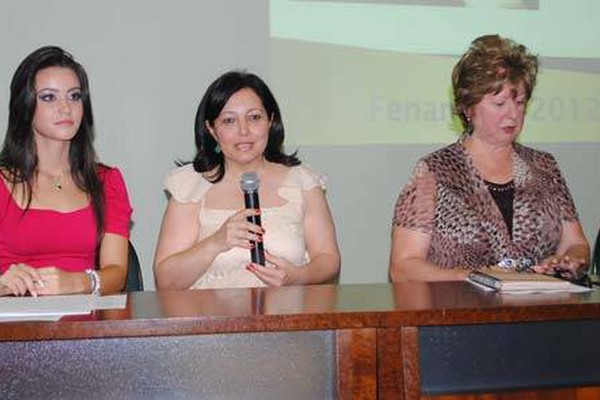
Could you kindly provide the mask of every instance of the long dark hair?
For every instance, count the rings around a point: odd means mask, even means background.
[[[8,126],[0,156],[0,170],[4,178],[14,186],[21,183],[24,187],[27,201],[24,213],[29,209],[32,199],[32,187],[38,164],[37,151],[32,127],[32,123],[36,107],[36,94],[35,81],[38,71],[51,67],[59,67],[71,69],[77,76],[81,89],[83,112],[82,120],[79,129],[71,141],[69,153],[69,161],[72,178],[78,188],[89,195],[97,223],[97,237],[99,243],[104,231],[104,205],[103,186],[98,175],[98,165],[93,144],[94,135],[93,116],[87,75],[83,67],[67,52],[57,46],[46,46],[36,50],[24,59],[16,70],[11,81]]]
[[[194,169],[198,172],[207,172],[215,170],[213,174],[207,178],[214,183],[221,181],[225,173],[225,161],[222,152],[217,151],[217,143],[206,126],[206,122],[212,126],[231,96],[240,90],[247,88],[253,90],[260,99],[266,111],[271,123],[267,145],[264,154],[265,160],[287,166],[295,166],[301,163],[295,152],[289,155],[285,154],[283,150],[284,134],[284,126],[278,105],[272,93],[264,81],[254,74],[240,71],[231,71],[222,75],[209,86],[200,103],[195,117],[195,139],[197,152],[193,162]]]

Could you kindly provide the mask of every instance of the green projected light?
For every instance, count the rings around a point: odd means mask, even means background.
[[[530,142],[599,141],[600,135],[600,1],[586,0],[565,2],[553,0],[517,0],[339,1],[270,0],[271,31],[271,83],[282,106],[291,141],[297,144],[436,143],[446,143],[452,140],[459,129],[450,112],[450,74],[458,56],[463,53],[474,38],[483,34],[498,33],[523,43],[540,56],[542,66],[521,139]]]

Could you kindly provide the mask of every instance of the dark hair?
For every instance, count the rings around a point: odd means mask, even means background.
[[[486,35],[477,38],[472,42],[467,52],[463,55],[455,66],[452,73],[452,80],[454,99],[453,111],[461,120],[468,133],[472,128],[467,112],[482,100],[487,93],[499,93],[506,84],[515,85],[523,84],[526,92],[526,100],[529,100],[535,86],[538,68],[538,61],[537,56],[530,53],[526,47],[510,39],[495,35]]]
[[[266,160],[288,166],[294,166],[302,163],[296,156],[297,152],[287,155],[283,152],[284,132],[283,122],[278,105],[272,93],[264,81],[254,74],[238,71],[231,71],[222,75],[209,86],[200,103],[195,117],[195,139],[197,152],[193,162],[194,169],[198,172],[204,172],[215,171],[208,179],[214,183],[219,182],[225,174],[225,161],[222,152],[217,151],[217,143],[206,127],[207,122],[212,126],[231,96],[240,90],[247,88],[253,90],[260,99],[266,111],[271,123],[267,145],[264,154]]]
[[[32,124],[36,106],[36,76],[39,71],[51,67],[68,68],[76,74],[81,88],[83,115],[79,129],[71,141],[69,153],[69,160],[72,177],[77,187],[90,196],[93,209],[96,219],[98,244],[104,232],[104,204],[103,187],[98,175],[98,165],[93,144],[94,134],[92,109],[87,75],[83,67],[67,52],[57,46],[46,46],[38,49],[25,58],[16,69],[11,81],[8,126],[0,156],[0,166],[3,177],[13,185],[23,184],[27,198],[25,213],[29,208],[32,198],[32,184],[38,165],[38,159]]]

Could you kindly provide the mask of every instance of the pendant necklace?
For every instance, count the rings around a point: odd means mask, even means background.
[[[62,173],[55,177],[52,185],[54,190],[58,192],[61,192],[63,188],[62,181],[62,177],[64,173]]]
[[[63,176],[65,175],[66,171],[64,171],[59,174],[55,176],[49,173],[42,171],[41,172],[41,173],[49,177],[51,181],[50,185],[53,192],[58,193],[62,192],[64,188],[63,181]]]

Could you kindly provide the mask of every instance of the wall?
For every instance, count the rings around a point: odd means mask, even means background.
[[[417,160],[423,155],[439,147],[435,145],[374,146],[322,148],[313,147],[301,149],[302,153],[313,167],[326,172],[329,180],[328,196],[334,216],[343,259],[341,282],[350,283],[382,282],[386,280],[390,244],[391,222],[394,204],[401,188],[407,181]],[[597,203],[600,192],[600,180],[596,177],[600,168],[600,142],[579,144],[530,144],[536,148],[548,151],[555,155],[572,193],[588,238],[593,244],[600,222],[600,208]],[[449,143],[454,139],[453,135],[449,133]]]
[[[193,155],[193,119],[198,102],[208,84],[223,71],[233,68],[246,68],[265,77],[269,76],[268,5],[266,0],[185,1],[177,0],[166,2],[136,0],[91,2],[72,0],[34,1],[3,3],[0,21],[0,131],[5,132],[10,78],[20,60],[37,47],[48,44],[57,44],[72,52],[86,68],[90,77],[97,132],[96,146],[104,163],[121,167],[126,179],[134,209],[132,237],[141,259],[147,288],[153,289],[152,258],[163,209],[166,203],[161,181],[176,159],[190,159]],[[363,145],[359,146],[304,146],[299,149],[301,157],[329,177],[328,197],[334,213],[343,260],[341,283],[387,281],[390,224],[394,201],[402,185],[406,182],[416,159],[440,145]],[[573,192],[587,233],[591,239],[600,223],[598,164],[600,143],[570,145],[566,144],[537,146],[551,151],[557,156]],[[455,139],[448,133],[448,143]]]

